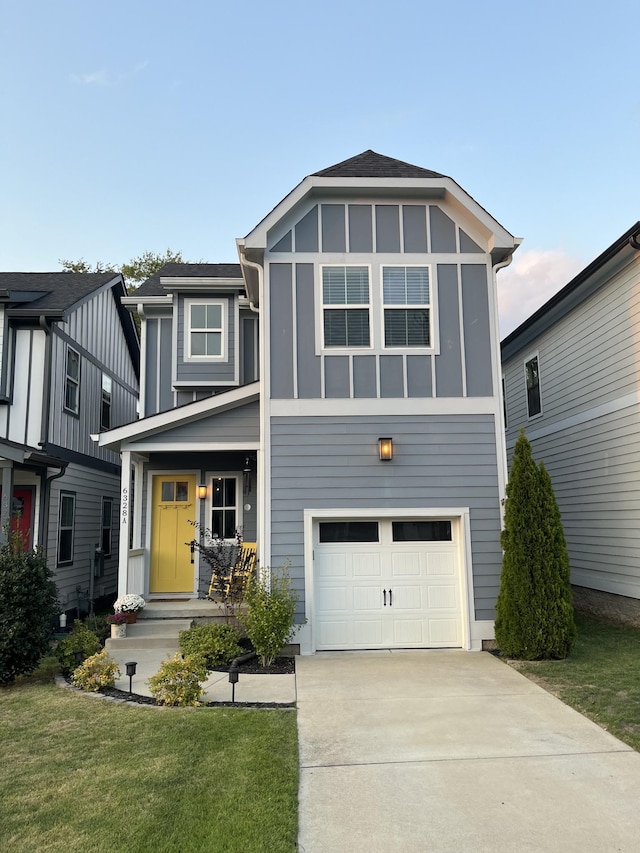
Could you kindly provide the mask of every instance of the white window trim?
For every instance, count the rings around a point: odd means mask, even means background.
[[[542,387],[539,351],[536,351],[526,356],[523,362],[524,385],[525,397],[525,402],[527,414],[527,419],[531,421],[536,420],[542,417],[544,412],[542,391]],[[529,412],[529,398],[527,386],[527,364],[535,359],[537,360],[538,374],[538,389],[540,404],[540,411],[532,416]]]
[[[206,472],[207,496],[205,506],[205,528],[212,531],[213,493],[213,484],[214,480],[219,478],[228,479],[235,479],[236,483],[236,530],[240,530],[243,534],[244,539],[243,524],[243,504],[242,477],[237,473],[230,471],[222,472]],[[225,539],[226,543],[234,541],[235,537],[232,539]]]
[[[438,326],[434,321],[437,309],[436,305],[437,289],[434,285],[433,274],[433,265],[429,263],[419,263],[409,264],[400,262],[396,263],[387,263],[380,263],[379,272],[379,285],[378,290],[380,310],[380,351],[386,354],[438,354],[435,337],[435,330]],[[430,346],[387,346],[385,342],[384,317],[385,308],[394,309],[418,309],[428,307],[429,311],[429,336]],[[422,304],[388,304],[384,303],[383,278],[383,269],[397,267],[406,269],[413,268],[424,268],[428,270],[429,293],[430,301],[428,305]]]
[[[321,354],[371,353],[375,347],[375,325],[373,315],[373,308],[372,291],[373,287],[371,263],[344,263],[336,262],[334,263],[320,263],[318,266],[319,286],[315,289],[318,296],[317,312],[318,320],[316,324],[317,344],[316,353]],[[369,316],[369,346],[326,346],[324,339],[324,309],[367,309]],[[360,267],[366,268],[368,273],[369,303],[352,303],[340,304],[324,302],[323,281],[323,268],[348,268]]]
[[[63,392],[63,410],[74,415],[79,415],[80,394],[81,374],[81,357],[79,352],[67,343],[65,351],[65,378]],[[66,399],[67,384],[70,382],[76,385],[76,408],[74,409],[67,406]],[[68,368],[69,351],[76,355],[78,360],[78,376],[77,380],[69,375]]]
[[[228,338],[229,320],[228,299],[204,299],[192,298],[184,300],[184,349],[183,358],[184,362],[207,363],[228,361]],[[221,354],[216,356],[206,355],[192,355],[191,350],[191,309],[193,305],[214,306],[221,306]],[[194,331],[207,331],[198,329]]]

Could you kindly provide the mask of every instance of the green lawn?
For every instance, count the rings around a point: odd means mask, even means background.
[[[218,853],[276,853],[296,850],[298,765],[295,711],[213,708],[166,709],[115,703],[61,689],[51,683],[51,667],[0,691],[0,803],[0,849],[19,853],[53,851],[116,851],[167,853]]]
[[[577,614],[578,637],[570,658],[562,661],[514,662],[514,666],[521,672],[640,752],[640,629],[619,626],[585,617]]]

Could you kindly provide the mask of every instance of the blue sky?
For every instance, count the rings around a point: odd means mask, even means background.
[[[640,91],[637,84],[638,3],[616,0],[605,3],[538,0],[526,3],[468,0],[379,2],[372,0],[231,3],[212,0],[111,0],[0,0],[0,23],[4,35],[0,63],[0,97],[4,114],[0,139],[0,268],[7,270],[56,270],[61,258],[120,263],[149,250],[180,249],[187,260],[236,261],[235,238],[246,234],[304,176],[369,148],[450,175],[511,232],[525,239],[511,267],[499,275],[504,334],[640,218]]]

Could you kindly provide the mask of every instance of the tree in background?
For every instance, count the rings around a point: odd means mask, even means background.
[[[93,273],[100,273],[111,271],[122,274],[125,279],[129,293],[133,292],[141,283],[154,274],[167,263],[172,262],[183,263],[182,251],[174,251],[168,248],[164,254],[147,251],[141,255],[132,259],[127,263],[115,265],[98,261],[93,266],[82,258],[77,261],[59,259],[64,272]]]
[[[532,456],[530,444],[522,431],[516,443],[506,494],[504,529],[502,534],[503,560],[500,590],[496,607],[495,636],[501,652],[509,657],[532,660],[564,658],[570,653],[576,633],[573,613],[569,561],[559,510],[550,477],[542,464],[538,468]]]

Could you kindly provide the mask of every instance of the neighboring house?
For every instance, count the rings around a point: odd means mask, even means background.
[[[576,604],[640,619],[640,221],[633,226],[501,343],[507,424],[506,437],[509,454],[521,429],[525,430],[537,461],[543,461],[551,476],[562,517],[569,552]]]
[[[125,301],[142,319],[141,420],[101,435],[100,445],[122,451],[122,526],[119,589],[161,598],[191,598],[208,588],[209,575],[187,546],[196,519],[225,538],[241,526],[246,541],[256,540],[262,567],[287,566],[298,596],[301,651],[393,647],[479,647],[491,637],[501,566],[500,531],[506,472],[500,377],[495,271],[508,263],[519,242],[449,177],[369,151],[303,179],[237,246],[241,264],[169,264]],[[131,526],[133,549],[126,547]]]
[[[0,407],[1,527],[4,538],[9,525],[21,531],[28,546],[42,545],[54,574],[62,610],[87,609],[89,600],[116,592],[119,532],[120,462],[118,454],[98,446],[89,435],[129,421],[137,415],[139,345],[133,317],[120,303],[126,292],[122,276],[111,273],[87,274],[58,272],[50,273],[0,273]]]

